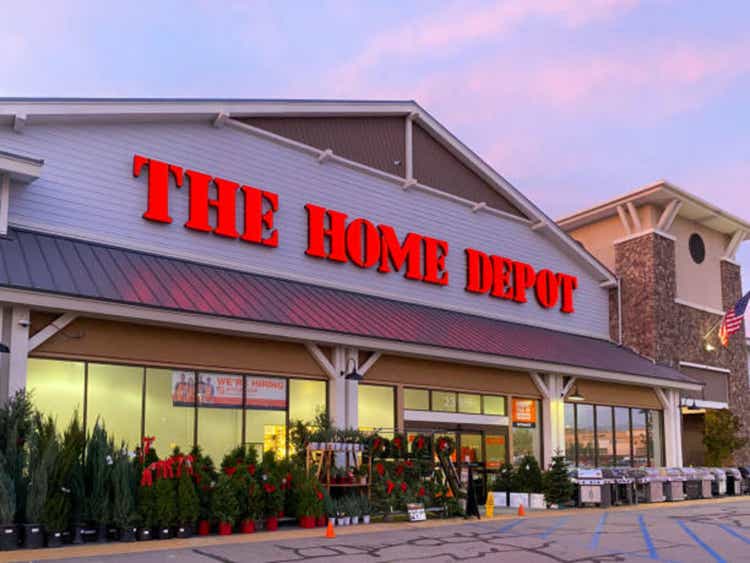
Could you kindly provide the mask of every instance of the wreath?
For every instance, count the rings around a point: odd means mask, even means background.
[[[373,458],[380,458],[384,457],[389,448],[389,443],[387,439],[377,434],[375,434],[370,437],[369,443],[369,447],[370,453]]]
[[[396,458],[404,458],[407,450],[406,446],[407,442],[405,436],[402,434],[396,434],[391,441],[391,457]]]
[[[437,438],[436,447],[436,451],[439,455],[443,455],[450,456],[454,452],[455,448],[455,443],[453,439],[448,436],[441,436]]]
[[[423,434],[418,434],[413,438],[411,446],[412,452],[416,457],[429,457],[431,448],[431,441],[429,437]]]

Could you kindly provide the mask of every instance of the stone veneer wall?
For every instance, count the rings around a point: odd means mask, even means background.
[[[616,260],[615,271],[621,279],[623,327],[623,344],[656,361],[677,367],[681,361],[726,368],[732,372],[729,378],[730,408],[743,420],[745,436],[750,437],[750,406],[747,357],[745,349],[744,329],[731,337],[729,349],[719,346],[716,330],[712,333],[710,340],[717,348],[711,352],[705,350],[703,337],[721,317],[715,314],[675,303],[676,287],[675,252],[674,241],[653,232],[618,244],[615,248]],[[741,295],[740,269],[737,265],[723,260],[721,267],[722,299],[725,310],[733,305]],[[738,463],[750,462],[750,445],[737,454]],[[611,317],[610,331],[617,335],[617,320],[615,315]],[[615,295],[614,300],[615,311],[617,306]]]

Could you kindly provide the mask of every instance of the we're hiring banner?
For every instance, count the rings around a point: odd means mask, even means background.
[[[243,376],[204,372],[198,374],[197,389],[194,372],[173,371],[172,376],[172,406],[194,406],[197,392],[197,405],[204,408],[242,408],[243,392]],[[286,379],[258,376],[246,376],[245,404],[248,409],[286,410],[287,405]]]

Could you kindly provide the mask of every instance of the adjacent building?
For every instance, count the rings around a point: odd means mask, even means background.
[[[737,249],[750,231],[749,223],[666,182],[660,182],[561,219],[558,224],[617,275],[620,291],[611,291],[610,335],[612,339],[659,363],[672,366],[705,385],[700,391],[682,390],[680,399],[683,430],[683,462],[689,465],[702,465],[704,461],[704,417],[706,410],[729,408],[743,420],[745,434],[750,431],[750,413],[748,401],[748,361],[744,332],[732,336],[726,349],[719,342],[718,329],[724,314],[742,295],[740,267],[735,260]],[[742,451],[737,461],[750,462],[748,451]]]

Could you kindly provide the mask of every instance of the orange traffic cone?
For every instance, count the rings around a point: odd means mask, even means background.
[[[525,516],[525,510],[523,504],[520,504],[518,508],[518,516],[521,517]]]
[[[329,518],[326,532],[325,537],[328,538],[332,539],[336,538],[336,536],[334,530],[333,520]]]

